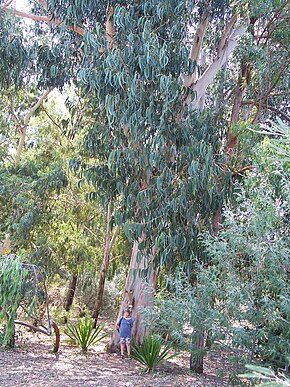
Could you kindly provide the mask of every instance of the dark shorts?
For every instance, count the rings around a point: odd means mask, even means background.
[[[120,343],[123,344],[130,344],[131,338],[127,337],[120,337]]]

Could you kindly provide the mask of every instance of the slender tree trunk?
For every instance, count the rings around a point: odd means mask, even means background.
[[[192,371],[200,374],[203,373],[203,367],[204,361],[203,363],[204,357],[204,332],[197,332],[192,334],[192,345],[193,351],[190,356],[190,370],[193,370]]]
[[[71,277],[69,285],[64,306],[66,311],[70,311],[69,310],[73,302],[76,288],[77,280],[78,276],[75,274],[74,273]]]
[[[106,235],[104,251],[103,255],[103,259],[100,271],[99,278],[96,300],[92,316],[95,320],[94,326],[96,326],[101,306],[102,306],[104,290],[105,282],[110,262],[110,255],[114,241],[115,241],[118,231],[118,226],[116,226],[113,235],[111,239],[111,227],[112,211],[112,207],[111,202],[109,202],[107,212],[107,220]]]
[[[144,336],[148,335],[148,327],[145,326],[142,316],[142,310],[152,305],[154,295],[153,295],[156,285],[156,273],[146,259],[145,262],[137,262],[137,256],[139,247],[139,243],[135,241],[133,246],[129,272],[127,276],[125,287],[121,304],[117,320],[118,321],[123,314],[124,309],[128,308],[132,309],[132,315],[134,322],[132,333],[132,336],[136,342],[141,343]],[[119,352],[119,333],[115,330],[112,336],[111,341],[107,348],[109,352]],[[139,271],[143,269],[148,269],[148,273],[147,278],[141,278]],[[155,250],[153,250],[150,263],[155,254]]]

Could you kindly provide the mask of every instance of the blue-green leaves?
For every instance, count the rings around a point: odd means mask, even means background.
[[[16,33],[12,36],[8,33],[13,29],[12,25],[11,20],[5,20],[4,15],[0,15],[0,85],[3,87],[9,87],[14,86],[18,88],[25,83],[24,72],[29,64],[29,56],[31,55],[31,51],[26,47],[25,42],[22,36],[16,34]]]
[[[220,150],[223,134],[209,116],[190,111],[183,104],[184,93],[189,92],[183,86],[183,76],[194,69],[197,64],[188,60],[189,48],[186,43],[188,36],[187,21],[193,17],[186,9],[188,3],[173,0],[168,2],[146,1],[142,3],[116,4],[112,18],[115,28],[114,45],[99,55],[85,56],[82,70],[78,73],[86,88],[91,94],[96,109],[95,124],[85,137],[83,157],[86,161],[80,174],[98,192],[118,200],[119,205],[115,215],[118,223],[124,222],[125,233],[131,241],[145,235],[147,240],[140,246],[149,252],[153,242],[157,241],[157,257],[165,265],[172,263],[172,268],[180,260],[187,260],[199,247],[196,237],[199,230],[208,228],[214,213],[222,204],[223,197],[218,186],[222,156]],[[102,44],[106,37],[104,27],[98,24],[97,33],[94,38],[97,45]],[[94,51],[94,42],[87,33],[84,42]]]

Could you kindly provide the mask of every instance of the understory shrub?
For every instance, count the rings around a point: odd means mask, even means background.
[[[238,206],[234,209],[225,209],[224,214],[225,219],[218,236],[204,235],[199,237],[209,260],[204,263],[196,257],[196,261],[192,260],[194,276],[190,278],[185,274],[182,267],[164,281],[164,288],[156,295],[154,307],[146,312],[148,325],[162,336],[168,336],[173,343],[189,351],[194,358],[202,357],[206,350],[210,350],[210,344],[220,345],[229,349],[241,350],[247,355],[248,361],[257,360],[276,369],[287,369],[289,365],[290,343],[290,297],[289,269],[290,265],[289,248],[289,222],[287,218],[287,209],[290,203],[286,201],[277,209],[277,203],[266,189],[253,199],[247,198],[241,189],[237,199]],[[193,338],[204,336],[202,346]]]

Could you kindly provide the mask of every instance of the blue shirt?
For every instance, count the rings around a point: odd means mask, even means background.
[[[120,337],[125,338],[131,338],[131,334],[133,323],[133,319],[131,318],[122,317],[119,322],[120,330]]]

